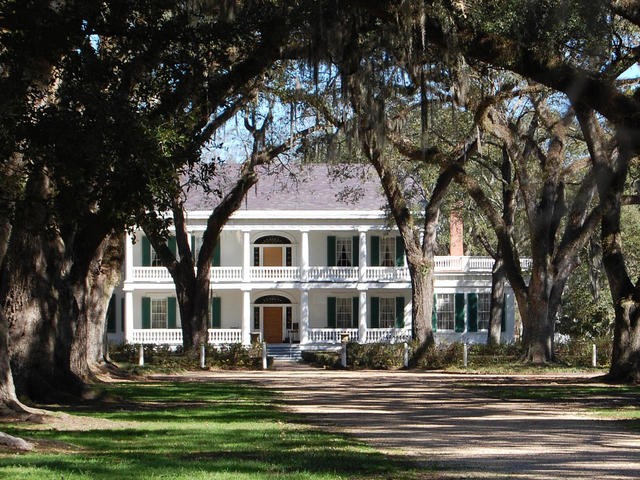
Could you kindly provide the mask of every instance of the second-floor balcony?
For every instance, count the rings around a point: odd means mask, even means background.
[[[212,282],[244,282],[285,281],[296,282],[300,281],[313,282],[410,282],[409,270],[407,267],[389,267],[369,266],[361,267],[310,266],[305,269],[299,266],[269,266],[249,267],[246,276],[242,266],[222,266],[220,267],[211,267],[210,276]],[[437,256],[435,260],[435,272],[443,274],[452,273],[490,273],[493,265],[493,259],[489,257],[467,257]],[[162,267],[145,267],[135,266],[132,270],[132,278],[127,280],[139,282],[172,282],[168,269]],[[525,270],[530,268],[530,259],[523,259],[520,266]]]

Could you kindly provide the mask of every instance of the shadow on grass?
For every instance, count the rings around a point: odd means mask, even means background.
[[[130,427],[80,431],[30,430],[16,426],[6,429],[8,433],[32,438],[39,442],[64,442],[72,447],[65,454],[31,453],[16,456],[0,455],[0,478],[72,479],[79,478],[249,478],[339,478],[348,477],[371,478],[382,476],[397,478],[413,478],[411,465],[398,458],[383,455],[347,437],[300,424],[295,417],[277,410],[271,403],[272,395],[267,391],[232,383],[170,383],[144,384],[109,385],[108,392],[113,398],[121,398],[122,402],[61,406],[59,410],[112,420],[136,422]]]

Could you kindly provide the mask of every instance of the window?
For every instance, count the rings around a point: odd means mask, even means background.
[[[254,330],[260,330],[260,307],[256,306],[254,308]]]
[[[380,243],[380,265],[383,266],[391,267],[395,266],[396,262],[395,253],[395,238],[390,236],[382,237]]]
[[[351,328],[352,324],[352,308],[353,302],[351,298],[336,298],[336,328]]]
[[[387,298],[381,297],[379,301],[379,328],[395,328],[395,298]]]
[[[454,294],[437,294],[437,330],[454,330],[455,322],[455,314]]]
[[[491,299],[489,293],[479,293],[478,296],[478,309],[477,326],[478,330],[488,330],[489,326],[490,318],[490,303]]]
[[[352,239],[348,237],[336,237],[336,266],[352,266]]]
[[[163,266],[162,262],[160,258],[153,247],[151,247],[151,266],[157,267],[159,266]]]
[[[151,328],[168,328],[168,312],[167,299],[166,298],[162,299],[151,299]]]

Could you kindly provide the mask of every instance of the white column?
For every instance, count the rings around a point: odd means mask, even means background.
[[[305,344],[309,342],[309,294],[308,290],[301,290],[300,315],[300,343]]]
[[[124,301],[125,306],[123,314],[124,314],[124,324],[125,328],[124,333],[126,343],[132,343],[133,337],[133,327],[134,329],[133,320],[133,291],[125,291],[124,293],[125,303]]]
[[[359,233],[359,278],[361,282],[366,280],[367,254],[367,238],[366,231],[361,230]]]
[[[124,280],[125,282],[133,280],[133,239],[132,234],[126,232],[125,237],[125,276]]]
[[[249,231],[243,231],[243,261],[242,268],[243,266],[242,274],[243,282],[247,282],[250,281],[251,252],[250,233]]]
[[[367,292],[364,290],[359,292],[359,310],[358,337],[359,343],[365,343],[366,338],[367,326]]]
[[[303,282],[308,281],[309,257],[309,236],[308,231],[302,231],[301,234],[301,278]]]
[[[242,314],[241,334],[242,340],[242,344],[245,346],[249,346],[251,343],[251,333],[250,326],[251,314],[251,310],[250,291],[246,290],[248,291],[243,291]]]

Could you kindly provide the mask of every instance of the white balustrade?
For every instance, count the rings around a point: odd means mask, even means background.
[[[182,333],[182,329],[134,329],[132,333],[131,343],[136,344],[182,345],[183,341]],[[229,344],[241,342],[241,329],[208,329],[208,343],[213,344]]]
[[[408,267],[367,267],[365,277],[366,281],[409,281],[410,279]]]
[[[132,333],[131,343],[136,344],[155,344],[178,345],[182,344],[182,329],[134,329]]]
[[[357,281],[359,276],[359,267],[347,267],[325,266],[310,266],[308,272],[308,279],[311,281]]]
[[[213,344],[224,344],[241,343],[242,340],[241,335],[241,329],[208,329],[208,343]]]
[[[469,257],[468,266],[469,271],[491,271],[493,267],[494,261],[492,257]]]
[[[250,276],[251,280],[266,281],[278,281],[282,280],[289,281],[295,281],[300,280],[300,267],[294,266],[264,266],[260,267],[250,267]]]
[[[210,277],[211,281],[242,281],[242,267],[228,266],[223,267],[211,267],[210,272]]]
[[[168,270],[164,267],[133,267],[133,280],[142,281],[167,281],[169,282],[173,280]]]
[[[395,328],[376,328],[374,329],[367,329],[365,337],[365,343],[399,343],[411,341],[411,331],[407,329]]]
[[[358,329],[333,329],[329,328],[317,329],[309,329],[309,342],[328,343],[340,343],[342,339],[342,334],[347,334],[349,341],[358,341]]]

